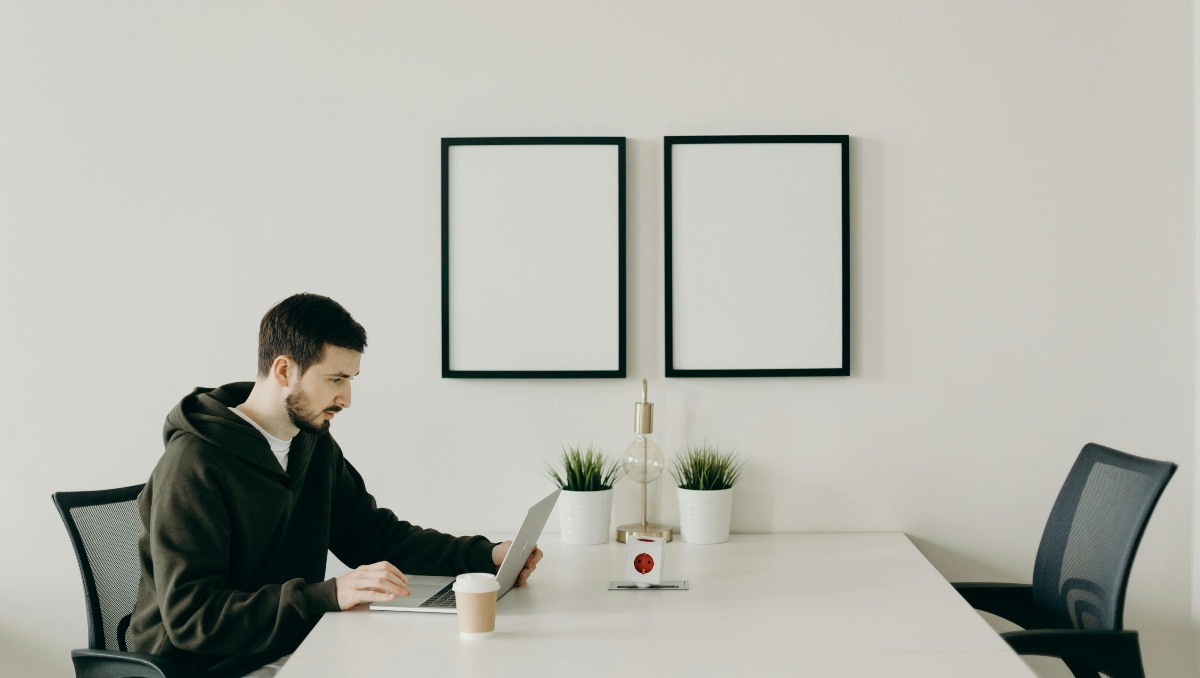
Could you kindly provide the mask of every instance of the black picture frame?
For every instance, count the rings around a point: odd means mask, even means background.
[[[450,137],[441,139],[442,378],[525,379],[625,378],[626,374],[626,139],[622,137]]]
[[[728,135],[724,136],[667,136],[664,140],[665,359],[667,377],[813,377],[850,375],[850,191],[849,135]]]

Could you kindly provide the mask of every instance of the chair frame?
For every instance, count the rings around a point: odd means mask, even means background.
[[[89,648],[72,650],[72,661],[78,678],[177,678],[191,674],[166,657],[125,651],[123,647],[109,648],[105,647],[103,616],[97,591],[95,575],[80,532],[70,512],[79,507],[136,501],[145,484],[119,488],[89,491],[59,492],[52,494],[51,498],[63,521],[71,540],[82,579],[88,622]],[[118,628],[118,645],[124,646],[123,628]]]
[[[1153,511],[1177,467],[1174,463],[1147,459],[1089,442],[1083,449],[1068,475],[1054,504],[1043,535],[1037,558],[1039,564],[1043,563],[1045,540],[1052,531],[1055,515],[1067,507],[1073,498],[1066,493],[1080,462],[1090,458],[1116,459],[1115,465],[1157,469],[1164,477],[1147,507],[1145,517],[1133,538],[1121,575],[1119,590],[1115,592],[1113,629],[1081,629],[1067,627],[1048,619],[1035,600],[1033,585],[984,582],[954,583],[954,587],[973,608],[996,615],[1018,625],[1025,630],[1002,633],[1002,638],[1019,654],[1061,658],[1076,678],[1099,678],[1100,671],[1114,678],[1145,678],[1137,632],[1123,629],[1125,595],[1134,559]]]

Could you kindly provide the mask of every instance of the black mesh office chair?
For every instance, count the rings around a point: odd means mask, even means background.
[[[137,594],[140,576],[138,541],[142,527],[136,503],[143,484],[118,489],[54,493],[52,497],[70,536],[82,576],[89,630],[89,648],[71,651],[77,678],[176,678],[189,675],[166,658],[126,651],[125,634]]]
[[[1093,443],[1085,446],[1070,471],[1052,509],[1036,557],[1032,585],[985,583],[959,583],[954,586],[974,608],[998,615],[1026,629],[1001,634],[1017,653],[1060,657],[1077,678],[1097,678],[1100,671],[1114,678],[1145,678],[1136,631],[1124,630],[1122,621],[1126,588],[1132,563],[1145,528],[1157,502],[1178,465],[1134,456]]]

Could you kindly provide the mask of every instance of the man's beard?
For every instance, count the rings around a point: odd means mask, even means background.
[[[305,413],[309,405],[308,398],[301,392],[297,385],[297,389],[285,399],[286,408],[291,422],[301,430],[316,435],[326,435],[329,431],[331,422],[327,420],[321,421],[320,425],[315,425]],[[333,406],[326,410],[335,413],[343,408]]]

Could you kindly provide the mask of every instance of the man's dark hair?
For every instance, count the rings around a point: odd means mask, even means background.
[[[284,299],[265,314],[260,325],[258,355],[258,376],[268,375],[275,358],[281,355],[289,356],[298,366],[302,374],[309,366],[322,361],[326,343],[362,353],[366,349],[367,341],[365,329],[339,304],[328,297],[303,292]]]

